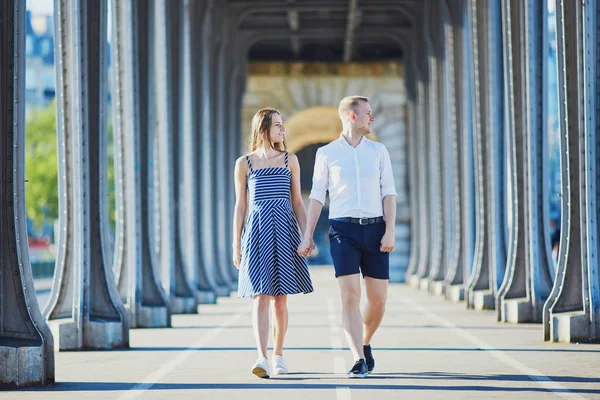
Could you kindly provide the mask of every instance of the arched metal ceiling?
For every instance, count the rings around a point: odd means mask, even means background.
[[[236,22],[239,33],[250,40],[249,53],[249,61],[321,61],[330,62],[353,61],[376,61],[399,60],[408,52],[404,44],[415,26],[414,20],[418,10],[422,6],[423,0],[232,0],[227,0],[227,13],[237,15]]]

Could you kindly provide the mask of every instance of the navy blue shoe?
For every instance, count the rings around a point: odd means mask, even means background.
[[[371,346],[369,345],[364,345],[363,348],[365,357],[365,361],[368,369],[368,373],[371,373],[373,370],[375,365],[375,361],[372,354]]]
[[[368,369],[364,359],[359,359],[359,360],[355,362],[354,366],[352,368],[348,373],[348,377],[351,378],[363,378],[367,376],[368,374]]]

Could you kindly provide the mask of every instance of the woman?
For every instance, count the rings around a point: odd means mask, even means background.
[[[288,373],[282,354],[284,338],[288,325],[287,294],[312,293],[313,287],[305,260],[296,252],[301,240],[298,224],[303,233],[306,225],[306,215],[300,188],[300,169],[297,157],[286,152],[285,131],[280,113],[274,108],[263,108],[256,113],[252,121],[252,134],[251,153],[238,159],[235,166],[235,180],[236,202],[234,214],[233,262],[239,270],[238,297],[253,298],[253,326],[258,352],[258,358],[251,372],[262,379],[271,376],[267,354],[267,345],[269,333],[269,304],[273,303],[274,331],[273,375]]]

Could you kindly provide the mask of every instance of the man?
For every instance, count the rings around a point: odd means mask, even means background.
[[[395,235],[395,225],[396,195],[389,155],[385,146],[366,138],[374,121],[368,98],[359,96],[351,96],[341,100],[338,111],[344,127],[340,138],[317,150],[312,187],[307,216],[307,225],[303,239],[298,249],[300,255],[307,256],[314,247],[313,236],[315,227],[325,201],[327,191],[329,191],[330,203],[329,217],[330,221],[330,248],[336,276],[340,287],[342,302],[342,321],[347,339],[356,362],[347,375],[352,378],[364,377],[374,369],[375,362],[371,350],[370,342],[382,320],[384,313],[389,275],[389,253],[394,249]],[[363,274],[368,302],[362,316],[360,309],[361,288],[359,271]]]

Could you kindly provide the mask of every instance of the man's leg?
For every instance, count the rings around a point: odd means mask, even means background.
[[[384,315],[387,296],[388,283],[388,279],[378,279],[367,277],[365,277],[365,283],[367,299],[367,304],[365,308],[363,316],[364,326],[364,335],[363,340],[365,345],[369,345],[374,334],[382,321]]]
[[[361,295],[360,278],[360,274],[338,276],[338,280],[340,288],[342,303],[342,320],[345,333],[351,350],[355,360],[364,359],[363,342],[363,322],[360,310],[360,299]]]
[[[274,320],[273,327],[274,349],[274,355],[282,355],[284,339],[287,330],[288,324],[287,295],[277,296],[273,298],[273,308]]]

